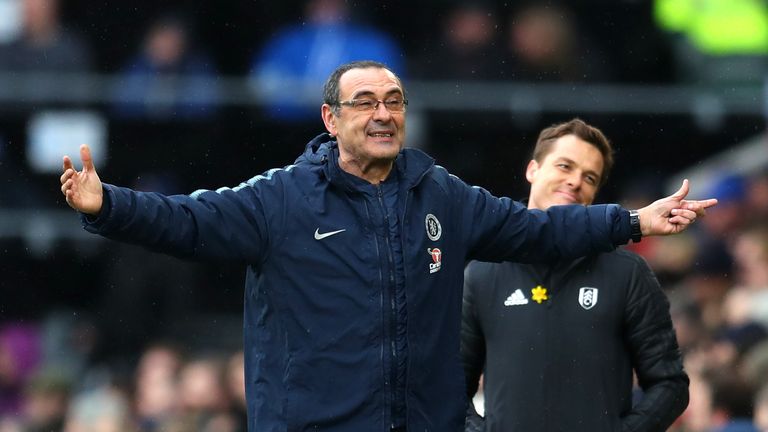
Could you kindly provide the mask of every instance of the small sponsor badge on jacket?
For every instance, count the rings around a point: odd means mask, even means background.
[[[442,251],[438,248],[428,248],[427,251],[431,255],[432,261],[429,265],[429,269],[430,273],[435,273],[441,269],[442,255]]]
[[[578,300],[580,305],[585,309],[588,310],[595,306],[598,300],[598,289],[593,287],[583,287],[580,288]]]

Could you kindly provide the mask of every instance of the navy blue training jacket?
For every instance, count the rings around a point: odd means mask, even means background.
[[[238,260],[246,265],[244,340],[249,426],[251,432],[312,431],[386,432],[391,426],[391,350],[393,346],[388,288],[393,266],[386,265],[393,246],[376,235],[374,227],[381,224],[368,191],[339,170],[337,143],[325,133],[312,140],[293,166],[268,171],[236,187],[174,196],[140,192],[105,184],[105,205],[97,219],[83,218],[86,230],[182,257],[206,260]],[[462,431],[466,404],[464,374],[459,353],[463,273],[467,260],[535,262],[569,258],[611,249],[630,240],[629,212],[616,205],[550,207],[547,211],[531,210],[507,198],[496,198],[482,188],[469,186],[416,149],[403,149],[395,162],[399,183],[397,201],[399,240],[403,256],[407,322],[405,402],[408,432]]]

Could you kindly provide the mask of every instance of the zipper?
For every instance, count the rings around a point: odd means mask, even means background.
[[[406,308],[406,316],[409,318],[407,308],[408,303],[407,292],[407,277],[408,273],[405,256],[405,231],[406,217],[408,204],[412,189],[408,189],[403,203],[403,208],[401,220],[399,227],[401,231],[400,234],[401,250],[403,254],[403,285]],[[408,428],[409,422],[408,396],[411,355],[410,351],[411,347],[410,341],[408,340],[409,328],[411,320],[407,319],[405,332],[406,342],[406,352],[407,358],[403,389],[404,393],[403,396],[405,404],[404,408],[405,420],[405,427]]]
[[[552,312],[551,311],[554,300],[554,285],[552,285],[553,278],[552,275],[553,265],[547,267],[542,282],[548,289],[548,298],[543,315],[545,325],[544,352],[549,353],[551,342],[551,335],[553,331],[551,319]],[[544,410],[545,414],[545,431],[551,430],[551,413],[550,411],[552,402],[551,398],[552,390],[552,370],[553,364],[551,360],[547,360],[544,374],[545,378],[544,386],[545,398]]]
[[[391,393],[391,378],[388,380],[388,373],[385,358],[385,350],[387,337],[386,332],[387,325],[382,325],[382,342],[380,346],[380,362],[382,369],[382,375],[384,387],[383,397],[384,401],[382,408],[382,417],[386,419],[388,410],[391,417],[391,405],[390,407]],[[380,259],[379,260],[379,283],[382,288],[380,291],[380,307],[382,323],[383,324],[386,316],[385,311],[385,300],[384,279]],[[364,200],[368,219],[372,223],[374,242],[377,257],[381,258],[381,250],[378,235],[370,210],[367,200]]]
[[[394,293],[395,289],[394,259],[390,242],[389,229],[389,218],[383,198],[383,191],[381,185],[376,185],[379,206],[383,216],[383,222],[385,247],[387,255],[388,272],[388,285],[382,287],[389,292],[389,318],[388,322],[389,332],[390,360],[389,376],[390,426],[395,426],[391,423],[394,418],[394,409],[396,405],[396,393],[395,388],[398,360],[396,341],[397,333],[397,313]],[[382,291],[382,298],[384,294]]]

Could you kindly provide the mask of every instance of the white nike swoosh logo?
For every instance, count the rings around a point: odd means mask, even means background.
[[[319,228],[314,232],[314,237],[316,240],[320,240],[334,235],[342,232],[346,231],[346,229],[336,230],[338,231],[333,231],[325,233],[320,234],[319,229]]]

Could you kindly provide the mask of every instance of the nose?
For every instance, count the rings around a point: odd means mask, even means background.
[[[386,121],[392,117],[391,112],[387,109],[385,104],[380,100],[378,100],[374,108],[373,115],[374,120]]]
[[[581,185],[583,180],[582,178],[582,174],[575,170],[569,174],[566,180],[567,184],[574,189],[578,189]]]

